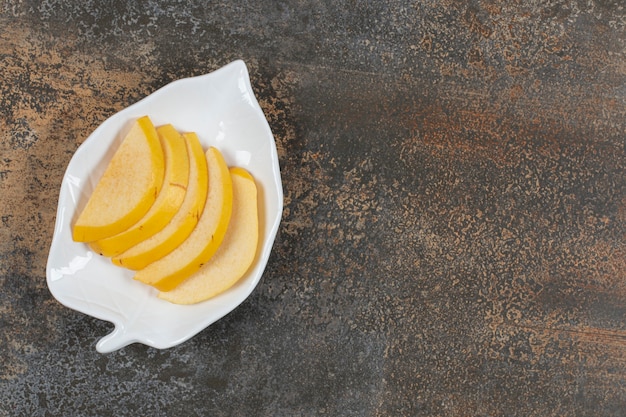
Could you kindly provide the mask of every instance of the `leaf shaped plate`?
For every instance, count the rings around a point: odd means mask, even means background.
[[[47,265],[47,284],[54,297],[65,306],[97,318],[112,322],[116,328],[100,340],[95,347],[100,353],[110,352],[136,342],[158,348],[167,348],[182,343],[230,312],[246,299],[258,283],[266,266],[282,215],[283,193],[276,145],[268,123],[254,95],[245,62],[235,61],[209,74],[175,81],[109,118],[93,132],[75,153],[68,166],[61,185],[55,228]],[[94,253],[86,244],[74,242],[71,237],[71,224],[86,202],[123,136],[124,128],[142,115],[149,115],[155,125],[170,123],[179,130],[196,132],[205,150],[212,145],[221,150],[229,166],[243,166],[255,177],[259,191],[260,223],[260,243],[255,261],[244,277],[228,291],[210,300],[190,306],[175,305],[157,298],[155,289],[132,279],[133,272],[113,265],[110,260]]]

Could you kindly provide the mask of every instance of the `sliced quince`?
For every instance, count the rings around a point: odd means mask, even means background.
[[[259,230],[257,200],[257,189],[254,179],[248,172],[241,168],[230,168],[233,187],[233,209],[231,219],[224,240],[213,257],[196,272],[171,291],[158,293],[158,297],[176,304],[192,304],[207,300],[225,291],[235,284],[247,272],[255,257],[258,244]]]
[[[163,151],[156,131],[149,117],[145,116],[138,119],[133,125],[114,154],[105,171],[92,193],[85,207],[75,222],[73,229],[73,240],[80,242],[91,242],[115,235],[127,229],[143,217],[153,205],[161,188],[165,172]]]
[[[112,260],[114,264],[134,270],[138,270],[144,268],[149,264],[163,257],[172,251],[186,239],[195,227],[204,209],[208,190],[208,174],[207,161],[203,150],[196,133],[184,133],[190,161],[189,182],[185,198],[179,210],[167,225],[159,232],[116,256]]]
[[[165,158],[165,174],[161,190],[156,200],[148,212],[136,223],[128,229],[114,236],[91,243],[91,247],[100,254],[108,257],[120,254],[127,249],[157,233],[165,227],[178,211],[185,197],[189,179],[189,157],[184,139],[170,123],[156,128],[163,149]]]
[[[226,162],[218,149],[212,147],[207,150],[206,154],[209,176],[208,192],[205,206],[196,226],[189,236],[175,249],[167,255],[136,272],[134,279],[153,286],[161,291],[168,291],[173,289],[185,279],[204,265],[214,254],[222,242],[231,217],[233,193],[232,182]]]

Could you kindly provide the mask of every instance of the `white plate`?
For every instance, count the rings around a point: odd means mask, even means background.
[[[65,306],[114,324],[115,330],[98,341],[96,348],[99,352],[110,352],[136,342],[159,348],[172,347],[188,339],[230,312],[246,299],[258,283],[266,265],[282,217],[283,195],[276,145],[269,126],[252,90],[247,69],[243,61],[236,61],[212,73],[173,82],[111,117],[95,130],[79,148],[69,163],[61,187],[55,228],[47,265],[47,284],[54,297]],[[88,198],[122,137],[122,133],[127,125],[142,115],[149,115],[155,125],[170,123],[181,131],[193,131],[197,133],[204,148],[214,146],[221,150],[229,166],[245,167],[255,177],[259,190],[261,239],[256,259],[247,274],[230,290],[210,300],[190,306],[175,305],[157,298],[154,288],[132,280],[133,272],[114,266],[109,260],[94,253],[86,244],[74,242],[71,237],[71,225]]]

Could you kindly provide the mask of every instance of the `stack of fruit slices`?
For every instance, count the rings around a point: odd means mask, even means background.
[[[143,116],[136,121],[116,151],[83,210],[73,226],[73,239],[78,242],[85,242],[97,253],[111,258],[114,264],[136,271],[134,278],[159,290],[159,298],[178,304],[192,304],[209,299],[231,287],[245,274],[255,258],[259,236],[257,190],[254,178],[244,168],[228,167],[220,151],[212,146],[205,153],[195,133],[179,133],[171,124],[155,127],[148,116]]]

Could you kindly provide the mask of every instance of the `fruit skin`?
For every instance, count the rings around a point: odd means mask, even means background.
[[[233,185],[233,211],[227,232],[220,247],[213,257],[196,272],[174,289],[168,292],[160,292],[157,297],[176,304],[193,304],[207,300],[225,291],[235,284],[247,271],[255,258],[259,239],[259,223],[257,193],[257,189],[254,179],[248,172],[241,168],[230,168]]]
[[[163,151],[156,130],[147,115],[137,119],[115,153],[93,191],[85,207],[75,222],[72,231],[73,240],[79,242],[91,242],[109,237],[126,230],[146,214],[156,199],[161,189],[165,171]]]
[[[150,264],[145,268],[138,271],[133,278],[137,280],[153,286],[161,291],[168,291],[173,289],[189,276],[196,271],[212,257],[222,242],[231,217],[233,192],[232,187],[232,182],[226,162],[218,149],[212,147],[207,150],[206,155],[209,174],[209,183],[206,203],[197,225],[185,241],[166,256]]]
[[[165,174],[161,191],[151,208],[139,221],[123,232],[108,238],[94,242],[90,245],[94,251],[104,256],[110,257],[121,253],[129,248],[150,237],[164,228],[178,211],[185,197],[189,179],[189,157],[185,140],[170,123],[156,128],[165,157]]]
[[[111,259],[114,264],[133,270],[138,270],[144,268],[149,264],[165,256],[182,243],[189,235],[196,225],[205,205],[208,188],[208,170],[206,158],[196,133],[183,133],[186,143],[190,161],[189,182],[185,198],[179,210],[165,227],[154,235]]]

